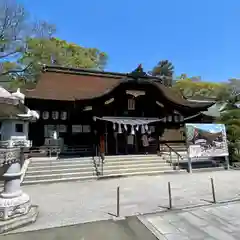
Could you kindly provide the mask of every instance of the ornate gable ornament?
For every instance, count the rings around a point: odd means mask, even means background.
[[[148,75],[147,73],[143,71],[142,64],[139,64],[137,68],[129,74],[127,74],[135,80],[139,80],[138,79],[143,77],[147,77]]]

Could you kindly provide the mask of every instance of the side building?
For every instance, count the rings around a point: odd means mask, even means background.
[[[213,118],[206,115],[209,108],[214,105],[215,101],[190,101],[184,98],[173,90],[170,86],[165,86],[162,79],[148,75],[139,68],[128,74],[105,72],[82,69],[76,69],[54,66],[45,66],[39,80],[34,89],[30,89],[26,90],[26,103],[29,108],[37,110],[40,116],[39,121],[30,124],[29,131],[29,139],[33,141],[33,146],[39,146],[49,145],[52,138],[53,132],[57,133],[61,141],[61,153],[78,152],[84,155],[88,155],[93,154],[96,145],[101,141],[106,155],[125,154],[138,154],[144,152],[142,141],[142,136],[147,133],[150,144],[149,152],[156,153],[159,149],[159,144],[164,143],[170,143],[181,144],[185,143],[184,134],[184,123],[212,122]]]

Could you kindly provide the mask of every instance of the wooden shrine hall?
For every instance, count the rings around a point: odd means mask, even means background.
[[[101,142],[106,155],[125,154],[137,154],[144,152],[142,140],[142,135],[147,135],[150,144],[148,152],[156,153],[161,142],[172,143],[170,142],[181,143],[185,142],[184,138],[183,129],[185,123],[204,122],[211,122],[212,118],[202,113],[214,104],[214,101],[206,102],[194,102],[186,99],[178,93],[175,92],[164,78],[153,77],[146,74],[140,65],[136,70],[128,74],[105,72],[83,69],[76,69],[57,66],[45,66],[41,75],[34,89],[30,89],[26,90],[26,105],[31,109],[38,111],[40,115],[40,119],[29,126],[29,139],[33,141],[33,146],[42,146],[51,144],[54,132],[59,140],[62,152],[69,152],[70,148],[72,152],[82,151],[86,155],[92,155]]]

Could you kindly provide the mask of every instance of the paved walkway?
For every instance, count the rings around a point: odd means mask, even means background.
[[[116,188],[120,185],[120,216],[128,216],[146,213],[151,213],[159,211],[165,211],[168,204],[168,195],[167,184],[170,180],[172,187],[173,203],[173,207],[178,208],[207,203],[206,201],[212,200],[210,181],[210,177],[213,177],[216,188],[216,197],[218,201],[228,200],[240,197],[240,187],[239,183],[240,175],[240,171],[221,171],[209,173],[211,172],[187,174],[172,174],[156,176],[149,176],[114,179],[84,182],[74,182],[24,186],[23,190],[31,196],[33,204],[39,205],[40,213],[36,223],[15,231],[26,231],[56,227],[112,218],[111,214],[116,214]]]
[[[170,212],[163,214],[153,214],[146,216],[142,216],[138,218],[143,222],[160,240],[211,240],[240,240],[240,202],[233,204],[223,205],[207,207],[203,207],[192,209],[188,211]]]
[[[54,228],[43,230],[34,231],[21,233],[11,234],[4,236],[0,236],[0,240],[67,240],[65,239],[74,240],[158,240],[136,217],[131,217],[125,220],[115,221],[110,220],[95,222],[77,225],[58,228]]]

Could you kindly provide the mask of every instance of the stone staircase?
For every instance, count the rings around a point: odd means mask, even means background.
[[[102,169],[101,161],[97,158],[94,165],[92,158],[86,157],[82,158],[65,158],[61,159],[47,158],[32,158],[24,178],[23,184],[29,184],[46,183],[66,181],[87,180],[92,180],[98,178],[96,173],[98,169],[101,173]],[[103,167],[103,175],[100,175],[100,177],[117,177],[126,176],[149,175],[155,175],[165,173],[170,173],[174,172],[173,167],[162,158],[156,155],[127,155],[123,156],[106,156]]]

